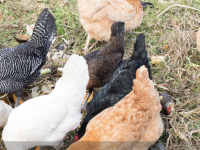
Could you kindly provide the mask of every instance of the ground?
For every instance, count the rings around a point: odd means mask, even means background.
[[[177,150],[200,149],[200,75],[200,51],[198,51],[196,44],[196,33],[200,27],[200,11],[195,10],[188,8],[175,6],[171,8],[158,17],[159,14],[169,6],[176,3],[177,4],[186,5],[200,10],[200,0],[148,0],[154,4],[155,8],[148,8],[144,10],[144,15],[142,23],[140,27],[133,31],[125,33],[125,53],[124,57],[127,58],[132,54],[134,44],[136,37],[139,33],[144,33],[146,37],[146,45],[150,61],[152,56],[164,56],[166,60],[158,64],[152,64],[152,60],[151,62],[153,79],[160,94],[164,92],[169,94],[174,98],[176,109],[170,116],[162,116],[165,126],[165,130],[159,141],[163,143],[167,148],[169,150]],[[52,47],[54,49],[56,45],[63,42],[63,38],[70,43],[65,52],[66,55],[70,55],[74,53],[82,55],[82,49],[86,40],[87,35],[80,23],[76,0],[59,0],[55,1],[51,0],[34,0],[30,1],[24,0],[0,0],[0,49],[8,47],[13,47],[19,44],[14,40],[13,35],[18,34],[26,34],[26,26],[29,25],[34,24],[43,7],[48,7],[56,18],[56,23],[58,27],[58,38]],[[51,68],[52,70],[51,74],[44,75],[33,84],[26,89],[26,93],[31,93],[33,88],[38,85],[41,88],[42,83],[48,82],[54,84],[60,75],[61,74],[54,72],[58,66],[64,66],[67,59],[58,59],[54,61],[49,60],[43,68]],[[63,150],[67,148],[72,143],[75,132],[75,130],[66,136]],[[5,150],[1,137],[2,128],[0,130],[0,149]],[[102,46],[107,42],[98,42],[93,50]],[[91,45],[96,41],[92,40]],[[44,91],[39,93],[44,95]],[[55,51],[51,50],[52,55]]]

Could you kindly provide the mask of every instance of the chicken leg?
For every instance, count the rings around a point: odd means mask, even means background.
[[[85,56],[88,52],[90,50],[88,49],[90,41],[91,39],[89,34],[87,37],[86,43],[84,49],[83,47],[84,52],[83,52]]]
[[[87,103],[88,100],[92,92],[93,91],[89,91],[89,93],[84,103],[81,108],[81,110],[86,111]]]
[[[13,94],[17,97],[15,105],[14,109],[15,108],[19,105],[19,102],[21,98],[23,93],[23,89],[21,89],[19,90],[14,92]]]

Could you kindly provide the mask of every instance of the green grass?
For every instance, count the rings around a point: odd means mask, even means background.
[[[164,1],[164,3],[160,3],[156,0],[150,0],[156,6],[153,8],[148,8],[144,10],[144,16],[141,26],[136,29],[125,34],[125,53],[124,57],[127,58],[132,54],[134,42],[138,33],[144,33],[146,37],[146,45],[149,57],[154,56],[166,56],[165,61],[157,65],[152,65],[152,71],[153,79],[156,84],[168,84],[168,90],[157,88],[160,93],[166,92],[173,96],[176,100],[176,110],[171,116],[162,116],[166,128],[160,140],[163,144],[167,145],[167,149],[199,149],[200,133],[195,131],[200,129],[200,113],[199,101],[200,93],[200,53],[197,49],[196,44],[196,33],[200,27],[200,12],[190,9],[179,7],[174,7],[170,9],[158,18],[157,17],[159,13],[160,13],[173,3],[169,0]],[[2,44],[14,47],[19,44],[13,39],[13,34],[26,34],[25,26],[34,24],[38,16],[42,10],[42,8],[38,8],[38,3],[34,1],[27,2],[26,0],[8,0],[0,4],[0,13],[4,19],[0,19],[0,48],[7,48],[1,45]],[[56,22],[58,29],[58,38],[52,48],[53,48],[59,43],[63,43],[62,37],[73,44],[67,49],[67,53],[73,53],[82,54],[82,49],[86,41],[87,35],[80,23],[76,0],[70,0],[66,1],[60,0],[56,1],[50,0],[42,0],[46,7],[48,7],[56,18]],[[196,8],[200,10],[200,0],[176,0],[174,3],[185,5]],[[71,132],[65,142],[65,149],[72,141],[75,132]],[[98,48],[104,45],[107,42],[98,42],[94,49]],[[59,60],[59,66],[63,66],[65,61]],[[179,107],[192,99],[195,99],[181,108]],[[164,51],[164,45],[169,45],[168,49]],[[50,77],[51,81],[55,83],[55,77]],[[51,66],[51,62],[48,62],[45,67]],[[186,143],[187,138],[191,144]],[[92,40],[91,45],[96,41]],[[4,145],[0,145],[1,150]]]

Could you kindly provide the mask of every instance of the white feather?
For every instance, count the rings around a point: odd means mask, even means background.
[[[14,109],[5,103],[1,101],[0,102],[0,127],[2,127],[6,125],[8,118],[8,117],[10,113],[10,112]]]
[[[26,150],[32,147],[39,146],[52,146],[57,149],[61,147],[63,143],[63,139],[68,132],[73,130],[77,128],[80,124],[82,118],[81,109],[81,105],[84,99],[86,92],[86,86],[89,80],[88,66],[84,58],[75,54],[69,58],[69,59],[64,68],[63,74],[61,78],[56,82],[55,89],[48,95],[42,96],[31,99],[25,102],[12,111],[8,119],[8,122],[3,131],[2,137],[6,146],[7,150]],[[25,142],[18,142],[20,141],[27,141]]]

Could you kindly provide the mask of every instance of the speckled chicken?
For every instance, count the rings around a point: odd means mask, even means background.
[[[23,88],[30,84],[32,84],[40,75],[40,70],[44,64],[45,64],[47,59],[46,56],[51,46],[56,39],[57,37],[57,28],[55,23],[56,19],[53,16],[48,10],[46,7],[41,13],[36,23],[31,40],[25,43],[23,43],[13,48],[7,48],[0,50],[0,93],[12,93],[16,95],[17,97],[17,101],[15,105],[15,108],[18,104],[22,94]]]
[[[200,52],[200,28],[197,33],[197,47]]]
[[[77,135],[75,137],[74,141],[75,141],[81,138],[85,133],[86,127],[89,121],[98,114],[105,109],[109,107],[113,106],[122,99],[129,93],[130,93],[132,89],[133,83],[132,81],[136,78],[136,71],[140,66],[145,65],[148,69],[149,74],[149,78],[152,79],[151,75],[150,66],[146,49],[145,44],[145,35],[141,34],[137,36],[136,42],[134,46],[134,50],[132,56],[129,58],[125,60],[121,60],[120,66],[117,69],[113,75],[109,83],[106,84],[94,97],[90,103],[87,113],[79,130]]]
[[[125,22],[125,31],[129,31],[134,29],[138,27],[141,24],[143,16],[143,10],[141,2],[141,0],[78,0],[78,7],[80,16],[80,20],[83,27],[87,33],[88,34],[86,43],[84,49],[84,53],[87,53],[90,40],[93,39],[100,41],[104,40],[107,41],[110,39],[111,32],[110,29],[114,21],[120,21]],[[142,5],[146,5],[145,1]]]
[[[69,59],[65,65],[63,74],[61,78],[56,82],[54,90],[48,95],[39,96],[29,100],[25,102],[21,105],[16,108],[10,113],[7,124],[4,128],[2,136],[7,150],[27,150],[33,147],[38,146],[53,146],[56,150],[62,147],[64,143],[63,140],[67,133],[77,128],[80,124],[82,117],[81,109],[81,105],[84,99],[86,92],[86,86],[89,80],[88,66],[84,58],[75,54],[73,54]]]
[[[130,149],[135,150],[146,150],[158,140],[163,131],[164,126],[160,114],[161,106],[160,102],[158,98],[158,93],[155,88],[153,81],[149,79],[148,71],[146,67],[142,66],[137,70],[136,75],[136,79],[132,81],[134,82],[133,90],[115,105],[104,110],[92,119],[87,126],[86,131],[83,137],[78,141],[71,145],[67,150],[126,150]]]
[[[87,101],[89,97],[92,92],[93,88],[101,87],[105,85],[105,84],[109,82],[114,72],[119,65],[120,62],[123,57],[124,53],[124,23],[122,22],[114,22],[111,28],[111,37],[108,44],[101,48],[92,52],[91,52],[84,56],[89,68],[89,74],[90,78],[88,83],[87,88],[89,92],[88,96],[83,106],[84,111],[86,109]]]
[[[6,125],[8,117],[10,113],[13,109],[13,108],[0,100],[0,127],[2,127]]]

